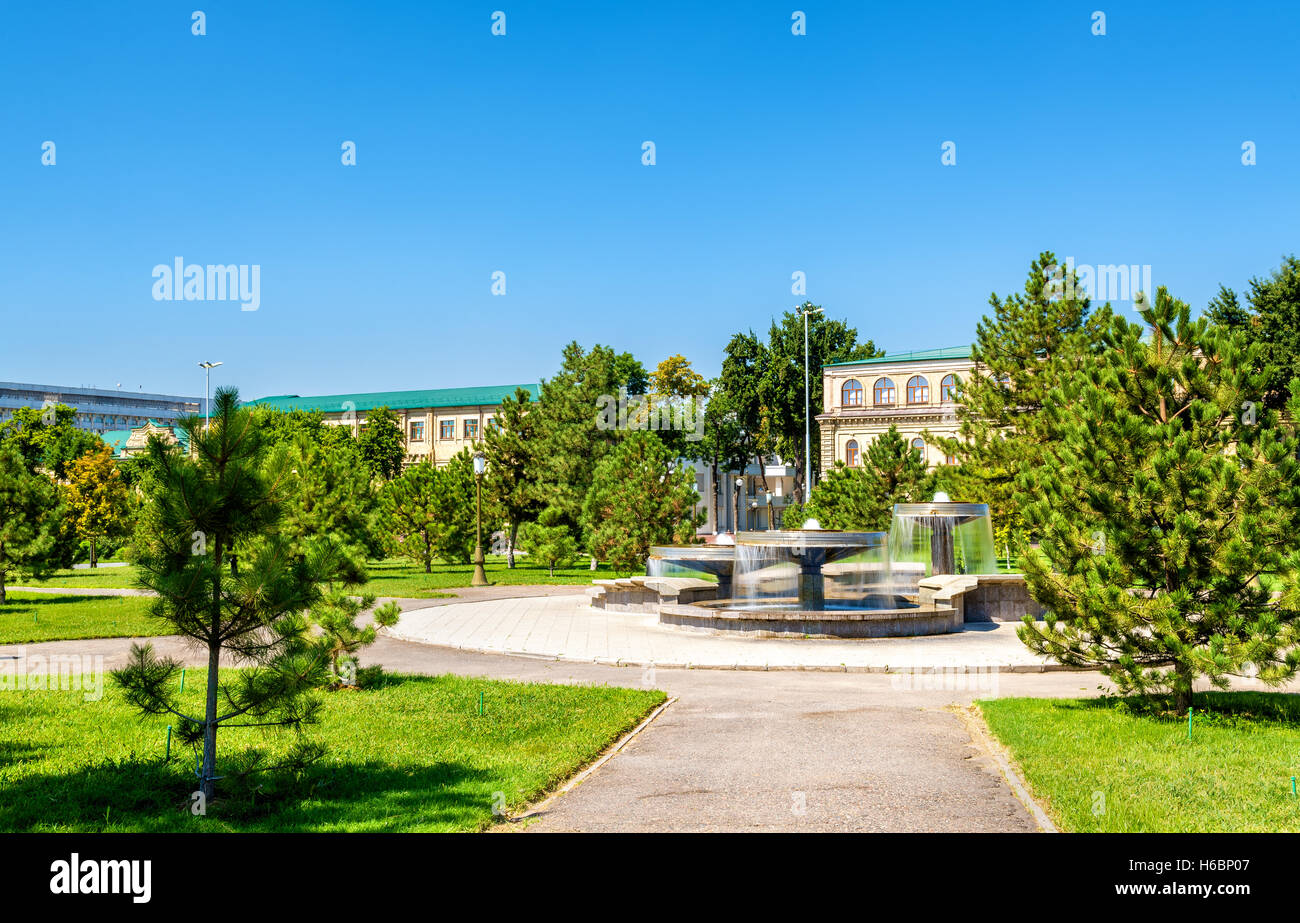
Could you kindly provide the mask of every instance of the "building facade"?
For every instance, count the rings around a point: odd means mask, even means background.
[[[893,425],[908,443],[919,450],[928,467],[956,463],[937,446],[927,444],[921,433],[928,431],[942,437],[958,436],[955,388],[976,371],[968,346],[910,352],[860,361],[829,364],[823,368],[824,409],[819,415],[821,471],[829,470],[838,461],[852,467],[862,464],[864,449]]]
[[[346,394],[309,397],[290,395],[263,398],[248,403],[284,411],[298,410],[321,413],[327,424],[350,426],[356,436],[366,428],[367,413],[385,406],[397,415],[406,443],[406,464],[411,465],[426,460],[443,466],[462,449],[475,447],[494,423],[501,401],[523,387],[535,401],[541,392],[537,384],[512,385]]]
[[[99,434],[101,439],[110,447],[115,458],[130,458],[147,453],[150,438],[156,436],[166,444],[179,444],[185,451],[189,452],[189,440],[184,430],[178,426],[160,425],[152,421],[147,421],[144,425],[126,430],[109,431]]]
[[[0,382],[0,422],[10,419],[17,408],[27,407],[39,409],[63,403],[76,409],[75,424],[78,428],[98,434],[145,426],[151,421],[169,424],[202,411],[202,399],[150,393],[5,382]]]
[[[702,462],[695,462],[696,484],[700,499],[698,510],[705,512],[705,521],[697,530],[697,534],[704,535],[740,531],[760,531],[783,528],[784,509],[791,501],[797,471],[794,466],[784,464],[779,458],[765,459],[763,466],[755,462],[742,471],[720,472],[715,484],[711,468]],[[716,522],[714,515],[715,495],[717,511]]]

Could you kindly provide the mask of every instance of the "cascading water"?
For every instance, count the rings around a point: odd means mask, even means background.
[[[929,503],[895,505],[889,537],[889,554],[894,573],[914,587],[921,578],[938,574],[990,574],[999,572],[987,504],[949,503],[946,498]]]

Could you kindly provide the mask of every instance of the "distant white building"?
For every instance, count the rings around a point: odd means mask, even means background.
[[[152,393],[5,382],[0,382],[0,422],[11,419],[15,410],[25,407],[39,409],[61,403],[76,408],[75,425],[79,428],[97,434],[131,429],[147,425],[151,421],[168,424],[202,411],[202,399]]]

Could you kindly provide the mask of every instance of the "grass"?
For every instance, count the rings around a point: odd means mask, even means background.
[[[1191,741],[1187,736],[1187,715],[1163,712],[1129,699],[1056,700],[1013,698],[978,703],[993,733],[1010,749],[1040,802],[1062,830],[1089,832],[1216,832],[1300,831],[1300,800],[1292,795],[1292,776],[1300,776],[1300,694],[1241,692],[1198,694]]]
[[[494,803],[514,811],[555,787],[596,756],[664,699],[662,691],[496,681],[448,676],[388,676],[384,688],[326,694],[323,720],[306,733],[329,747],[325,758],[296,777],[264,774],[240,781],[231,771],[232,757],[268,741],[282,749],[292,735],[226,728],[218,736],[219,771],[227,772],[204,818],[190,815],[190,793],[194,788],[194,752],[173,739],[171,760],[164,759],[168,717],[141,717],[109,683],[99,701],[87,701],[79,691],[0,691],[0,831],[474,831],[492,824]],[[203,684],[192,675],[183,697],[186,709],[199,710]],[[478,715],[479,692],[484,695],[485,715]]]
[[[473,564],[457,564],[435,561],[432,574],[424,574],[423,566],[403,559],[368,562],[367,569],[370,578],[364,589],[379,596],[406,598],[443,598],[456,595],[445,591],[470,586],[473,573]],[[593,579],[627,576],[628,572],[616,572],[605,564],[591,572],[587,558],[571,567],[557,567],[553,576],[544,567],[529,563],[526,556],[518,556],[515,569],[507,569],[505,556],[488,555],[485,561],[485,569],[489,582],[496,585],[589,585]],[[92,570],[59,570],[43,581],[24,581],[23,585],[59,588],[131,588],[136,586],[136,570],[133,566]]]
[[[172,633],[167,625],[149,616],[148,611],[151,600],[143,597],[97,597],[9,592],[6,603],[0,606],[0,644],[11,644],[58,640],[117,637],[152,636]]]
[[[124,567],[56,570],[45,580],[23,579],[19,585],[56,588],[95,589],[107,589],[130,588],[135,587],[136,570],[134,566],[128,565]]]
[[[365,590],[379,596],[410,598],[437,598],[452,595],[443,591],[470,586],[474,565],[434,562],[432,574],[424,574],[423,566],[403,560],[392,559],[368,563],[367,570],[370,578]],[[485,572],[490,584],[510,586],[535,585],[590,585],[593,579],[603,579],[619,576],[627,576],[627,572],[616,572],[604,564],[592,572],[585,558],[579,565],[563,568],[557,567],[553,576],[549,574],[547,568],[529,563],[526,557],[518,557],[515,569],[507,569],[505,556],[486,556]]]

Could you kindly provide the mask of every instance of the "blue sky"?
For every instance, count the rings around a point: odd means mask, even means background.
[[[728,337],[803,300],[790,292],[792,271],[807,273],[807,296],[890,351],[967,344],[992,292],[1019,289],[1031,258],[1047,247],[1082,264],[1150,264],[1154,280],[1200,309],[1222,281],[1238,289],[1300,247],[1300,12],[1294,4],[1083,3],[540,3],[187,2],[7,4],[0,14],[1,379],[201,394],[200,359],[224,361],[213,383],[237,383],[245,397],[534,381],[553,372],[565,341],[612,343],[651,364],[679,351],[712,376]],[[253,313],[230,301],[154,301],[152,269],[179,256],[189,263],[259,264],[262,306]],[[792,10],[807,13],[807,36],[791,35]],[[357,143],[357,166],[340,164],[343,141]],[[193,9],[205,10],[207,35],[191,35]],[[942,142],[957,143],[957,165],[940,164]],[[1256,142],[1257,165],[1242,166],[1242,142]],[[492,272],[506,272],[506,296],[491,295]],[[490,34],[495,9],[506,12],[506,36]],[[1093,36],[1091,13],[1103,9],[1107,35]],[[56,165],[40,164],[44,141],[56,142]],[[656,143],[656,165],[641,164],[643,141]]]

